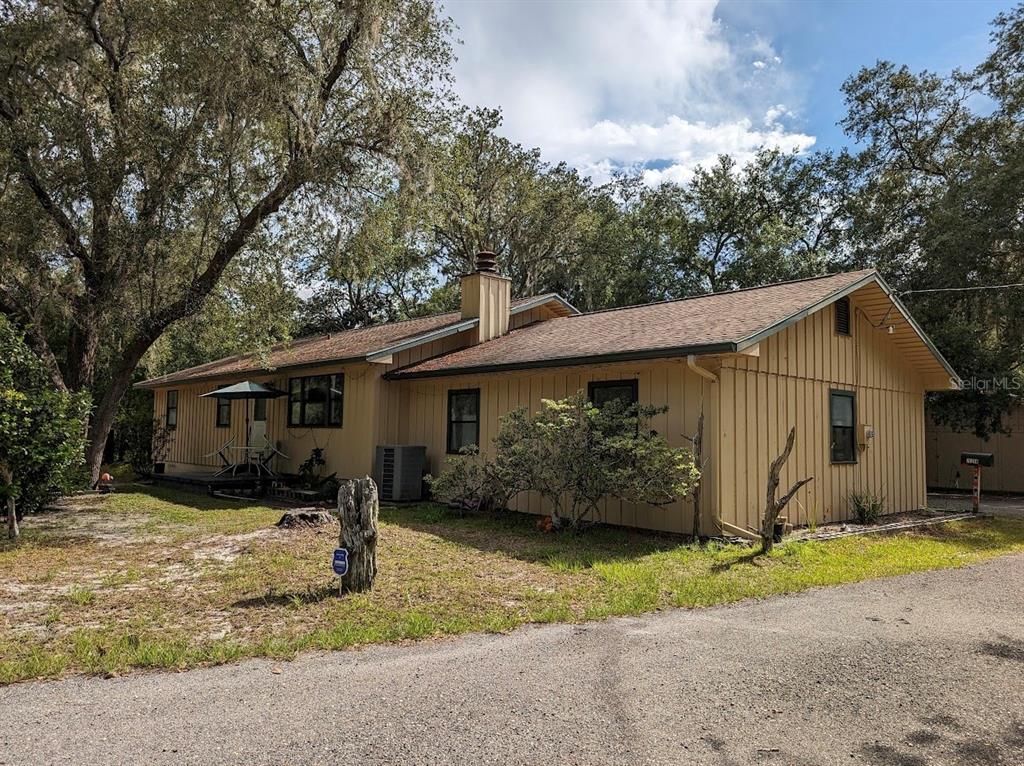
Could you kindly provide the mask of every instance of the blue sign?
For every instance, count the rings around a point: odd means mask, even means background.
[[[348,553],[347,549],[339,548],[334,550],[332,565],[334,573],[340,577],[342,577],[348,573]]]

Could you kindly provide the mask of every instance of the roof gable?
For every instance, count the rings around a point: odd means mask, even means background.
[[[903,318],[899,337],[922,363],[929,356],[928,374],[955,374],[875,271],[864,270],[746,289],[566,317],[523,328],[483,344],[455,351],[388,373],[393,378],[428,377],[505,369],[520,369],[646,358],[660,358],[684,355],[734,353],[742,351],[843,296],[875,284]]]

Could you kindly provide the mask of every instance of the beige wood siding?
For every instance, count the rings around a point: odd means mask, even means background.
[[[273,464],[281,471],[294,472],[316,446],[325,450],[326,474],[337,472],[340,477],[362,476],[371,472],[373,451],[377,430],[382,364],[336,364],[247,378],[287,391],[289,378],[338,372],[345,373],[342,427],[304,428],[287,426],[288,396],[268,401],[267,418],[267,435],[287,457]],[[178,421],[167,458],[169,472],[211,471],[222,465],[216,455],[208,456],[234,436],[236,447],[245,444],[245,400],[232,401],[231,428],[215,427],[216,404],[214,399],[199,397],[204,393],[239,380],[235,378],[174,386],[156,390],[154,398],[154,416],[160,423],[164,422],[166,410],[166,391],[178,390]],[[250,418],[253,404],[248,402]],[[241,453],[233,452],[231,456],[239,457]]]
[[[514,330],[536,322],[551,319],[557,316],[552,309],[546,306],[541,306],[529,310],[511,314],[509,328]]]
[[[391,442],[426,446],[431,473],[443,471],[447,445],[447,392],[452,389],[479,388],[481,413],[480,433],[481,449],[488,450],[496,433],[501,415],[523,406],[532,412],[539,410],[542,399],[560,399],[586,389],[589,381],[637,379],[640,402],[668,406],[668,411],[654,420],[653,427],[676,446],[690,446],[685,437],[695,433],[702,400],[706,412],[705,431],[709,447],[713,448],[715,441],[711,436],[715,430],[715,385],[686,368],[683,360],[600,365],[389,382],[388,408],[401,415],[390,419],[385,433]],[[692,524],[692,502],[685,501],[657,508],[608,500],[603,508],[606,522],[688,533]],[[517,510],[534,513],[548,513],[539,496],[531,492],[516,499],[512,506]],[[713,517],[714,492],[705,491],[705,518]],[[714,461],[711,455],[705,479],[709,487],[714,485]]]
[[[849,493],[867,490],[885,497],[889,512],[916,509],[925,506],[923,388],[919,377],[884,330],[875,328],[858,308],[856,294],[852,299],[853,331],[850,338],[834,333],[834,306],[828,306],[760,343],[760,357],[725,357],[720,379],[722,404],[720,438],[719,502],[724,519],[740,526],[756,527],[764,506],[768,470],[771,460],[782,451],[790,427],[797,426],[795,448],[781,476],[780,494],[795,480],[813,474],[815,481],[800,491],[786,512],[792,523],[806,524],[812,514],[820,521],[850,518]],[[829,395],[832,388],[856,392],[856,423],[873,425],[878,435],[863,449],[858,448],[857,464],[831,464]]]
[[[972,433],[957,432],[946,426],[940,426],[930,421],[927,426],[927,450],[928,486],[938,488],[951,488],[970,489],[974,469],[960,465],[960,454],[965,451],[993,453],[995,466],[983,469],[982,482],[982,491],[1009,492],[1024,492],[1024,408],[1016,408],[1004,420],[1004,425],[1010,430],[1009,434],[994,434],[987,440],[979,438]]]

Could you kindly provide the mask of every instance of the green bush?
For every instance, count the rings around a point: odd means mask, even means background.
[[[447,470],[430,484],[440,499],[456,499],[463,504],[506,503],[520,492],[535,491],[547,500],[556,526],[577,526],[584,520],[599,521],[601,500],[607,497],[654,505],[666,505],[689,494],[700,477],[691,452],[674,447],[650,428],[650,420],[667,409],[636,405],[625,407],[613,401],[598,409],[581,392],[560,401],[543,400],[540,411],[530,416],[523,407],[503,416],[492,454],[487,459],[473,452],[449,460]]]
[[[0,314],[0,493],[8,510],[13,497],[15,514],[8,513],[8,532],[11,537],[17,536],[16,518],[36,511],[83,480],[81,469],[84,459],[85,421],[88,411],[88,397],[83,394],[73,394],[55,387],[44,364],[28,347],[20,334],[4,316]]]
[[[446,467],[438,477],[428,476],[427,480],[433,498],[461,510],[477,511],[483,509],[501,508],[507,500],[502,489],[501,482],[496,475],[494,463],[483,458],[476,447],[466,447],[457,455],[446,458]]]
[[[885,512],[885,503],[884,498],[875,495],[869,492],[852,492],[850,495],[850,501],[857,519],[858,523],[866,525],[875,523]]]

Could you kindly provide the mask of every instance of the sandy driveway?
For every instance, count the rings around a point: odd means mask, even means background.
[[[330,654],[312,654],[279,667],[261,660],[179,674],[144,674],[116,680],[84,679],[17,685],[0,690],[0,762],[7,764],[438,764],[527,763],[596,764],[882,764],[892,766],[1020,764],[1024,760],[1024,558],[1018,554],[977,566],[807,592],[762,602],[590,624],[527,628],[508,634]]]

